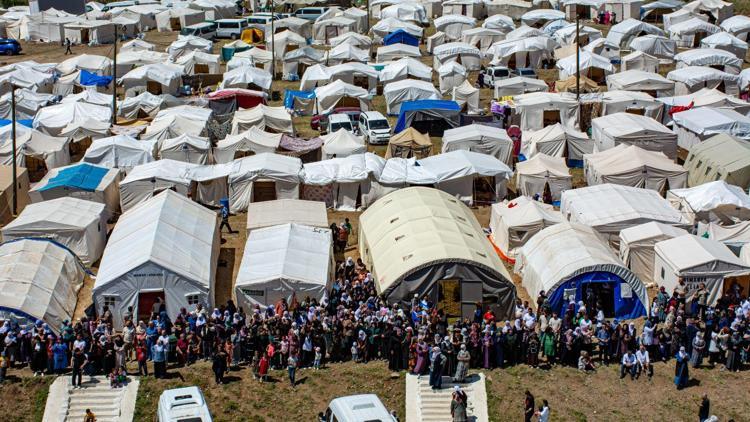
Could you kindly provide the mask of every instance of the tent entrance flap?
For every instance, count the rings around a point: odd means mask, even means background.
[[[438,310],[442,310],[448,317],[461,317],[461,296],[460,281],[457,279],[447,279],[445,280],[439,280],[437,284],[438,288],[438,295],[437,306]]]
[[[139,292],[138,299],[138,303],[137,312],[138,320],[150,320],[152,311],[157,300],[157,298],[161,298],[161,303],[165,304],[165,294],[163,290],[157,291],[149,291]]]
[[[252,192],[253,198],[252,202],[262,202],[276,200],[276,183],[272,181],[254,181]]]
[[[562,315],[574,294],[575,303],[582,301],[587,305],[587,310],[597,312],[597,300],[601,301],[601,306],[605,313],[605,317],[616,317],[620,319],[633,319],[646,315],[646,309],[630,285],[617,275],[609,272],[595,271],[581,274],[559,285],[549,297],[549,302],[552,309]],[[611,313],[607,314],[610,302],[612,307]],[[607,286],[598,286],[594,287],[593,284],[606,284]]]
[[[732,297],[740,298],[747,295],[747,292],[750,291],[750,275],[740,275],[738,276],[726,276],[723,281],[722,296],[731,298]]]

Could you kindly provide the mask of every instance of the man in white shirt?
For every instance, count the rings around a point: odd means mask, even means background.
[[[620,379],[625,378],[626,372],[630,374],[632,380],[636,379],[635,378],[637,367],[637,361],[635,355],[629,350],[622,356],[620,375]]]
[[[645,345],[641,344],[640,349],[636,352],[637,368],[637,377],[639,377],[643,371],[646,371],[648,375],[648,379],[651,380],[653,373],[653,368],[650,362],[649,354],[647,350]]]

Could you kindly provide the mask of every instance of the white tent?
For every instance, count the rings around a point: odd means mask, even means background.
[[[279,107],[273,107],[260,104],[253,108],[236,111],[234,114],[231,133],[236,134],[243,132],[254,126],[261,130],[292,134],[294,133],[293,125],[291,115],[283,106]]]
[[[713,68],[701,66],[691,66],[673,70],[667,74],[667,78],[676,82],[675,91],[675,95],[683,95],[695,92],[703,88],[717,89],[727,94],[734,95],[738,94],[738,86],[740,82],[740,78],[736,75],[730,74]]]
[[[662,241],[688,234],[684,229],[656,222],[650,222],[623,229],[620,233],[620,243],[619,256],[622,262],[648,286],[654,283],[654,270],[655,256],[654,247],[656,243]]]
[[[231,163],[224,165],[228,176],[228,187],[231,212],[245,212],[250,203],[264,200],[277,199],[299,199],[299,192],[300,172],[303,164],[299,158],[270,153],[262,153],[236,160]]]
[[[643,22],[639,20],[630,18],[622,21],[611,27],[606,38],[612,44],[621,48],[628,46],[634,38],[649,34],[654,35],[659,35],[664,36],[665,32],[656,26]]]
[[[725,2],[721,0],[695,0],[685,5],[684,9],[686,9],[701,15],[706,16],[713,22],[720,23],[734,14],[734,4],[731,2]]]
[[[350,155],[366,153],[366,146],[362,137],[355,136],[349,131],[343,128],[342,128],[335,132],[320,137],[323,141],[322,150],[323,159],[328,159],[338,157],[346,157]]]
[[[177,31],[188,26],[200,23],[205,20],[205,11],[193,9],[186,7],[173,7],[155,15],[156,27],[159,32],[164,32]]]
[[[585,133],[576,130],[557,123],[538,130],[523,132],[520,153],[528,159],[533,157],[538,154],[543,154],[554,157],[565,157],[571,160],[575,160],[579,161],[583,160],[584,154],[590,154],[593,150],[594,146],[592,142]]]
[[[584,155],[584,170],[586,179],[589,186],[607,183],[643,188],[652,189],[658,192],[664,192],[669,188],[684,188],[687,184],[687,170],[670,159],[661,152],[649,151],[634,145],[621,144],[615,147],[602,152]]]
[[[554,32],[552,36],[558,43],[561,47],[576,44],[577,39],[576,36],[576,23],[568,23],[564,21],[560,21],[564,26]],[[578,32],[581,46],[588,44],[592,41],[602,37],[602,33],[597,29],[587,26],[578,26]]]
[[[697,48],[679,53],[674,58],[677,63],[677,69],[692,66],[703,66],[715,68],[731,74],[738,74],[742,66],[744,58],[740,59],[736,57],[733,53],[722,49],[708,48]]]
[[[147,201],[165,190],[172,190],[186,197],[192,192],[191,185],[192,181],[190,171],[198,165],[169,159],[162,159],[133,167],[120,183],[120,194],[121,208],[124,213],[138,205]]]
[[[422,80],[431,81],[432,77],[432,69],[418,60],[410,57],[405,57],[393,62],[386,64],[380,72],[379,77],[380,81],[384,84],[401,80],[411,77]]]
[[[210,164],[211,158],[211,142],[206,138],[188,134],[183,134],[174,138],[170,138],[162,140],[158,143],[158,155],[160,159],[167,159],[203,165]]]
[[[104,204],[107,216],[111,217],[117,214],[119,210],[119,190],[120,172],[116,169],[106,168],[82,162],[68,166],[60,167],[50,170],[41,181],[35,184],[29,191],[30,200],[35,203],[46,201],[58,198],[71,197],[93,202]]]
[[[607,115],[622,112],[629,112],[646,116],[652,118],[657,121],[662,121],[663,111],[663,104],[647,93],[638,91],[626,91],[610,90],[602,94],[601,100],[602,102],[602,115]]]
[[[56,66],[56,70],[62,75],[66,75],[79,70],[83,70],[100,75],[111,75],[113,61],[110,58],[98,55],[82,54],[65,60],[60,63]]]
[[[141,138],[147,140],[162,140],[177,137],[183,134],[188,134],[196,136],[202,136],[205,132],[208,125],[208,121],[212,113],[211,109],[196,106],[186,105],[182,105],[160,110],[146,129]]]
[[[336,80],[324,86],[316,88],[315,91],[318,113],[325,114],[334,109],[341,100],[345,98],[358,99],[361,111],[367,111],[369,108],[369,94],[367,90],[363,88],[347,83],[341,80]]]
[[[380,15],[380,19],[394,18],[400,20],[414,23],[418,25],[429,22],[425,6],[419,3],[401,3],[389,6],[382,9]]]
[[[546,191],[549,190],[552,201],[559,201],[561,197],[561,193],[566,190],[572,188],[572,177],[563,157],[553,157],[540,153],[527,160],[516,163],[516,184],[521,194],[527,196],[531,196],[538,195],[543,198]]]
[[[700,284],[704,284],[709,293],[707,300],[707,306],[715,306],[725,289],[725,278],[735,275],[747,275],[750,271],[750,266],[742,262],[728,247],[717,241],[688,234],[659,242],[655,244],[654,282],[667,291],[673,291],[677,286],[680,279],[685,280],[686,301],[693,301]]]
[[[745,115],[750,113],[750,103],[743,101],[738,98],[724,93],[715,89],[704,88],[693,93],[685,95],[672,97],[661,97],[656,100],[665,104],[667,110],[675,106],[690,106],[691,103],[693,108],[710,107],[736,110],[741,114]]]
[[[48,170],[70,164],[70,157],[67,139],[52,137],[41,132],[21,125],[16,125],[16,148],[17,166],[28,168],[30,172],[38,171],[38,167],[44,167]],[[11,129],[11,125],[0,127],[0,165],[13,165],[13,153]]]
[[[720,32],[722,30],[718,26],[711,24],[697,17],[693,17],[685,21],[674,24],[669,27],[670,38],[676,41],[679,47],[686,48],[692,48],[700,46],[700,41],[706,36]]]
[[[54,100],[55,96],[51,94],[38,93],[27,89],[16,89],[15,96],[15,111],[17,120],[27,120],[32,119],[39,109],[47,105]],[[0,96],[0,119],[12,120],[11,105],[11,93],[8,92]]]
[[[365,63],[369,60],[370,56],[369,50],[364,50],[350,44],[340,44],[340,45],[329,50],[325,57],[328,64],[333,65],[340,64],[346,62],[356,61]]]
[[[463,31],[476,27],[476,19],[472,17],[461,15],[453,14],[451,15],[444,15],[433,20],[436,30],[445,34],[446,38],[449,40],[460,40]]]
[[[215,0],[194,0],[188,4],[188,7],[198,10],[201,10],[205,12],[205,20],[214,21],[219,19],[232,18],[236,17],[237,5],[233,1]]]
[[[184,54],[187,54],[193,51],[200,51],[209,54],[213,52],[213,41],[200,37],[191,35],[185,36],[179,34],[177,39],[169,45],[166,51],[173,60]]]
[[[592,119],[592,136],[595,146],[595,152],[608,150],[620,144],[635,145],[650,151],[661,152],[671,159],[675,159],[677,152],[677,134],[652,118],[624,112],[620,112]]]
[[[378,47],[376,53],[376,63],[382,63],[389,62],[406,57],[419,58],[423,55],[418,47],[401,43],[397,43],[385,46]]]
[[[463,31],[461,38],[461,42],[478,48],[483,52],[487,50],[492,44],[505,38],[505,33],[496,29],[489,29],[485,27],[480,27]]]
[[[473,124],[444,130],[442,145],[442,153],[460,150],[466,150],[493,156],[507,165],[512,165],[513,142],[504,129],[480,124]]]
[[[460,85],[453,87],[452,92],[451,100],[456,102],[462,110],[465,110],[467,114],[472,115],[482,114],[482,110],[479,105],[480,101],[480,90],[472,85],[468,80],[464,80]]]
[[[627,70],[607,76],[607,89],[611,91],[617,90],[624,91],[643,91],[651,94],[652,97],[658,97],[666,95],[671,95],[674,91],[675,83],[657,73],[640,70]]]
[[[439,77],[439,85],[440,93],[444,95],[445,94],[452,91],[456,87],[462,84],[466,80],[468,73],[467,69],[459,63],[454,61],[450,61],[440,66],[437,70]]]
[[[730,17],[720,23],[720,27],[726,31],[732,34],[742,40],[747,41],[747,36],[750,31],[750,17],[743,15],[737,15]]]
[[[546,22],[559,20],[561,19],[565,19],[565,12],[553,9],[536,9],[525,13],[521,18],[522,23],[531,27],[540,27]]]
[[[650,34],[633,38],[629,44],[630,50],[639,51],[654,56],[664,62],[672,62],[677,50],[677,42],[661,35]]]
[[[515,113],[520,115],[520,128],[522,131],[533,130],[538,130],[550,125],[560,122],[563,126],[574,128],[578,126],[579,107],[574,95],[557,93],[539,92],[520,95],[514,98],[516,108]]]
[[[750,140],[750,117],[745,116],[732,109],[728,109],[709,107],[700,107],[672,114],[677,135],[678,145],[688,151],[692,146],[718,134],[727,134],[743,140]]]
[[[92,294],[94,303],[99,313],[106,304],[112,312],[115,329],[123,326],[122,314],[132,305],[138,320],[151,313],[151,307],[156,297],[162,298],[168,314],[176,315],[181,308],[193,309],[199,303],[211,309],[214,301],[214,284],[220,245],[219,223],[216,213],[174,192],[167,190],[121,216],[111,235],[103,256]]]
[[[332,237],[329,229],[290,223],[269,227],[254,229],[249,234],[235,285],[235,293],[239,306],[243,306],[248,313],[256,305],[266,306],[273,305],[284,297],[290,304],[294,295],[300,300],[309,297],[320,301],[326,296],[334,275],[334,267],[332,247]]]
[[[86,265],[91,265],[100,259],[105,246],[107,233],[106,214],[104,204],[71,197],[64,197],[27,205],[17,218],[2,228],[3,241],[8,241],[25,238],[49,238],[69,249]]]
[[[750,249],[742,247],[746,244],[750,242],[750,221],[743,221],[738,223],[730,225],[723,225],[719,223],[712,222],[708,223],[703,223],[699,222],[697,225],[696,234],[703,237],[721,242],[734,250],[742,249],[740,254],[741,258],[745,263],[750,264]]]
[[[525,77],[514,77],[495,81],[494,90],[494,99],[500,99],[506,96],[515,96],[528,93],[537,92],[543,92],[548,91],[549,88],[543,80]]]
[[[381,157],[372,153],[350,155],[342,158],[334,158],[306,164],[301,175],[304,185],[304,197],[309,200],[322,201],[327,207],[342,211],[355,211],[361,208],[366,208],[378,199],[381,191],[377,181],[380,176],[386,161]]]
[[[372,46],[373,40],[369,37],[365,35],[352,32],[347,32],[337,37],[330,39],[329,42],[331,47],[335,47],[342,44],[348,44],[368,49]]]
[[[659,59],[641,51],[635,51],[622,57],[621,64],[621,68],[623,71],[632,70],[638,70],[655,73],[659,71]]]
[[[323,228],[328,228],[329,226],[325,203],[318,201],[312,201],[293,199],[281,199],[275,200],[253,203],[248,206],[246,227],[248,235],[252,230],[291,223],[310,227]]]
[[[255,126],[253,126],[241,133],[234,135],[229,135],[222,140],[218,141],[217,145],[214,150],[214,158],[217,163],[228,163],[235,159],[250,153],[255,154],[267,152],[272,153],[276,151],[283,135],[278,133],[270,133],[262,130]]]
[[[735,55],[738,59],[742,60],[746,57],[748,49],[748,43],[727,32],[720,32],[701,39],[701,47],[704,48],[719,49],[727,51]]]
[[[449,0],[443,1],[442,6],[443,16],[456,15],[462,15],[472,17],[478,19],[484,18],[486,16],[484,0]]]
[[[154,118],[161,109],[177,105],[181,102],[176,97],[169,95],[155,95],[148,92],[144,92],[134,97],[128,97],[118,104],[118,116],[134,120],[140,118],[149,117]]]
[[[516,27],[514,21],[512,17],[501,14],[491,14],[484,21],[482,25],[484,28],[497,30],[505,34],[515,29]]]
[[[339,36],[347,32],[356,32],[357,21],[343,16],[336,16],[329,19],[320,20],[316,20],[313,26],[313,41],[318,44],[326,44],[331,39]]]
[[[186,75],[207,74],[217,74],[221,73],[220,56],[199,51],[191,51],[191,52],[178,56],[173,62],[178,65],[182,66]]]
[[[255,66],[249,65],[245,65],[233,69],[223,74],[223,80],[220,86],[221,89],[230,88],[238,88],[253,89],[253,87],[257,87],[263,90],[271,89],[272,75],[268,72]]]
[[[511,263],[515,262],[515,257],[519,248],[541,230],[552,225],[562,222],[562,217],[559,211],[554,210],[553,206],[522,196],[510,201],[501,202],[491,205],[490,226],[491,233],[489,237],[503,258]]]
[[[178,65],[163,63],[155,63],[134,68],[119,79],[126,91],[126,97],[134,96],[142,92],[147,90],[155,94],[167,94],[176,95],[179,91],[184,71],[183,67]]]
[[[112,108],[83,102],[77,102],[54,105],[42,108],[35,116],[32,124],[34,128],[52,136],[57,136],[67,126],[72,123],[80,123],[86,121],[110,122],[112,114]]]
[[[494,14],[503,14],[515,20],[520,20],[522,16],[534,6],[532,2],[521,0],[487,0],[485,3],[486,9],[491,18]]]
[[[165,63],[170,60],[169,55],[165,53],[147,50],[127,50],[129,51],[118,52],[116,71],[118,75],[125,75],[136,67],[150,64]]]
[[[138,165],[154,161],[155,141],[140,141],[126,135],[118,135],[110,137],[94,140],[82,158],[83,162],[110,168],[117,168],[125,172]]]
[[[49,241],[41,240],[25,239],[0,245],[0,289],[3,293],[0,297],[0,318],[6,321],[15,318],[21,325],[32,326],[38,319],[47,324],[55,332],[59,333],[65,320],[72,321],[78,297],[78,293],[83,284],[85,273],[73,254]]]
[[[553,51],[556,45],[555,41],[549,37],[543,35],[518,38],[511,38],[509,33],[504,41],[497,42],[490,47],[485,53],[486,58],[492,57],[492,64],[502,65],[514,68],[537,68],[542,67],[542,61],[546,59],[551,59],[553,55]]]
[[[654,190],[613,184],[604,184],[563,191],[560,210],[566,220],[587,225],[606,237],[611,245],[618,251],[619,232],[625,228],[651,221],[655,221],[680,227],[686,228],[689,224],[687,220]]]
[[[462,42],[452,42],[437,46],[433,50],[433,68],[437,70],[441,65],[450,62],[456,61],[463,65],[467,70],[472,71],[480,70],[480,63],[482,56],[480,49],[472,45]]]
[[[722,180],[712,181],[692,188],[674,189],[668,191],[666,198],[674,208],[682,212],[686,219],[693,223],[700,222],[713,222],[721,224],[730,225],[741,221],[750,220],[750,197],[742,188],[729,184]]]
[[[442,97],[432,82],[420,80],[409,80],[407,79],[388,83],[383,89],[383,95],[385,99],[387,108],[387,113],[391,115],[398,115],[402,102],[428,99],[433,100],[441,99]]]
[[[578,68],[582,75],[589,77],[591,79],[600,79],[603,81],[605,75],[613,74],[615,70],[609,59],[584,50],[579,53],[577,61],[575,54],[564,58],[557,61],[556,66],[559,70],[560,80],[568,79],[571,75],[575,76]]]
[[[421,38],[424,30],[419,26],[409,22],[390,17],[388,18],[382,19],[373,25],[370,30],[374,36],[375,41],[380,41],[389,34],[398,30],[403,30],[409,34],[419,38]]]
[[[597,302],[610,305],[604,309],[605,317],[614,317],[622,319],[630,319],[648,315],[649,299],[645,286],[619,259],[606,245],[592,228],[579,224],[564,222],[541,230],[521,248],[516,259],[514,271],[521,276],[524,286],[532,297],[537,297],[542,290],[547,293],[552,311],[562,314],[569,302],[588,301],[587,291],[592,282],[605,288],[599,291]],[[591,278],[595,272],[596,278]]]

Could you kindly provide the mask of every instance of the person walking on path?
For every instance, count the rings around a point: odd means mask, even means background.
[[[66,49],[64,55],[73,55],[73,53],[71,49],[71,42],[69,38],[66,38],[65,41],[65,45]]]
[[[228,202],[222,202],[221,207],[221,217],[220,232],[226,227],[231,235],[237,232],[233,231],[229,223],[229,218],[230,212]]]
[[[524,422],[531,422],[533,417],[535,414],[535,407],[534,396],[529,392],[531,391],[525,390],[524,409]]]

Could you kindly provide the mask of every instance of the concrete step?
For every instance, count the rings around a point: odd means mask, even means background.
[[[122,399],[108,399],[98,398],[94,399],[86,398],[82,398],[80,399],[71,399],[69,402],[69,407],[73,407],[77,405],[85,406],[83,405],[106,407],[119,407]]]
[[[94,413],[99,414],[114,414],[119,416],[120,413],[119,406],[105,405],[97,405],[93,404],[89,405],[81,403],[82,404],[71,405],[68,410],[68,414],[75,414],[79,413],[84,414],[86,409],[91,409]]]

